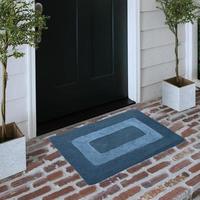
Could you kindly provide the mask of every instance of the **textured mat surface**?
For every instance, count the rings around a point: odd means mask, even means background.
[[[132,110],[103,120],[96,123],[72,130],[62,135],[50,137],[50,140],[61,153],[73,166],[85,180],[89,184],[95,184],[133,165],[141,162],[184,141],[184,139],[162,125],[137,110]]]

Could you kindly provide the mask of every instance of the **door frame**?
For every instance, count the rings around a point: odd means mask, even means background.
[[[30,139],[36,137],[37,133],[36,112],[36,56],[35,49],[31,47],[28,47],[27,54],[27,67],[28,65],[27,73],[27,82],[28,82],[27,86],[27,90],[28,96],[27,95],[28,107],[28,132],[27,139]]]
[[[127,4],[128,8],[127,11],[128,15],[127,20],[128,18],[128,92],[129,98],[137,103],[141,102],[141,51],[141,46],[140,42],[141,40],[140,35],[141,37],[140,30],[141,32],[140,21],[140,0],[127,0]]]
[[[128,93],[129,98],[139,104],[141,100],[141,69],[140,64],[141,60],[140,53],[140,0],[127,0],[128,30]],[[28,133],[27,138],[29,139],[37,136],[36,131],[37,133],[36,119],[37,115],[36,114],[36,56],[34,48],[28,47],[27,54],[27,63],[28,67],[27,72],[28,89],[27,87],[28,95]]]

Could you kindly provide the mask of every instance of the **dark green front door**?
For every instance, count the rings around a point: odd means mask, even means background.
[[[48,30],[44,32],[41,45],[37,52],[37,117],[38,123],[44,123],[55,119],[59,119],[64,116],[100,105],[128,97],[127,75],[127,0],[65,0],[61,1],[43,0],[36,0],[43,4],[45,14],[51,16],[48,25]]]

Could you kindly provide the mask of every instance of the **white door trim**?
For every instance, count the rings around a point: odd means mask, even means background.
[[[129,98],[134,101],[138,103],[141,101],[141,80],[140,57],[140,0],[127,0],[128,18],[128,88]],[[33,48],[28,47],[27,54],[27,59],[28,68],[27,72],[28,76],[28,137],[29,139],[35,137],[36,137],[36,81],[36,74],[35,49]]]
[[[197,75],[198,57],[198,30],[198,26],[196,21],[194,24],[189,23],[185,25],[185,60],[186,72],[185,74],[186,78],[190,79],[191,80],[195,80],[197,79]]]
[[[140,65],[141,61],[140,48],[140,0],[128,0],[128,88],[129,98],[137,103],[141,102],[141,69]]]
[[[28,132],[27,139],[29,139],[35,137],[36,137],[36,62],[35,49],[30,47],[27,47],[27,67],[28,65],[27,74],[28,86],[27,90],[28,96],[27,95],[28,107]]]

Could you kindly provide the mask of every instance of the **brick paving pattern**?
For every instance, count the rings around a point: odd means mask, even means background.
[[[27,200],[32,199],[38,199],[51,200],[55,199],[72,200],[100,200],[104,199],[123,200],[127,199],[138,200],[200,200],[200,91],[197,91],[197,105],[195,108],[179,113],[165,106],[161,105],[160,99],[144,104],[139,104],[127,107],[111,113],[65,128],[31,140],[27,144],[27,149],[28,153],[27,157],[28,165],[26,172],[20,173],[7,179],[0,181],[0,200],[9,199]],[[140,110],[149,116],[158,121],[186,139],[186,142],[179,145],[157,155],[143,162],[131,167],[100,183],[92,186],[87,185],[84,181],[74,169],[59,153],[52,145],[48,139],[51,134],[62,133],[72,128],[82,126],[111,116],[121,112],[136,108]]]

